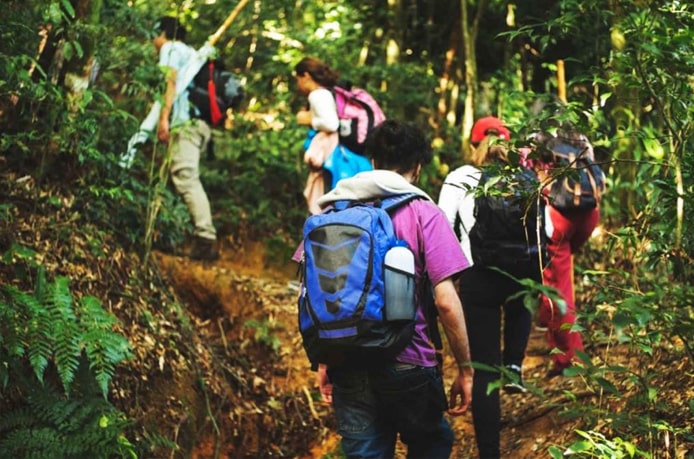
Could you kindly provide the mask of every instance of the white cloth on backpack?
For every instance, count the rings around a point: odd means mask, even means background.
[[[439,195],[438,205],[443,211],[452,227],[460,234],[460,245],[466,257],[472,265],[473,261],[470,240],[468,234],[474,225],[476,220],[474,215],[475,197],[472,191],[478,186],[481,175],[481,170],[471,165],[463,165],[449,173],[445,179]]]
[[[407,193],[414,193],[428,200],[433,202],[427,193],[418,188],[397,172],[386,170],[375,170],[362,172],[352,177],[341,180],[334,189],[320,198],[317,203],[322,209],[337,201],[346,200],[351,200],[366,201],[396,195]]]
[[[311,140],[311,142],[304,155],[304,162],[313,169],[321,168],[326,160],[338,145],[339,139],[337,132],[330,132],[318,131]]]
[[[321,208],[318,206],[317,201],[325,193],[325,189],[329,187],[325,183],[323,164],[329,156],[338,145],[339,138],[337,132],[330,132],[318,131],[311,140],[311,142],[304,155],[304,161],[310,168],[303,194],[306,199],[310,214],[317,214],[321,212]]]

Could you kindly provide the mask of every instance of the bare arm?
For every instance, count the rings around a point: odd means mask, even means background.
[[[466,325],[462,305],[454,284],[450,277],[434,286],[435,303],[450,347],[458,367],[458,374],[454,380],[451,388],[449,413],[453,415],[462,415],[470,405],[472,397],[472,386],[473,370],[470,364],[471,360]]]
[[[327,373],[327,365],[323,364],[319,364],[316,379],[323,401],[331,405],[333,400],[332,395],[332,385],[329,380]]]
[[[168,142],[170,135],[170,117],[176,93],[176,85],[177,71],[173,68],[166,68],[166,89],[160,115],[157,133],[158,139],[164,143]]]
[[[297,122],[297,124],[304,126],[311,126],[311,121],[312,119],[310,110],[304,109],[303,109],[298,112],[296,116]]]

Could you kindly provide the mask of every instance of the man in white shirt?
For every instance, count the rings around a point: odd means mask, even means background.
[[[219,256],[216,229],[213,225],[210,204],[199,177],[199,165],[202,152],[206,151],[211,135],[211,130],[208,124],[197,118],[191,118],[191,107],[188,100],[188,91],[183,91],[176,97],[176,85],[181,84],[179,72],[195,52],[193,48],[184,43],[186,30],[176,18],[167,16],[159,19],[154,27],[157,34],[152,40],[159,54],[159,65],[166,77],[166,91],[163,97],[157,132],[158,141],[170,144],[172,161],[171,166],[172,181],[177,191],[187,205],[194,227],[194,238],[190,258],[202,260],[216,260]]]

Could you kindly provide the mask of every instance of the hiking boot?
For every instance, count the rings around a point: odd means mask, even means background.
[[[556,377],[563,376],[564,367],[560,367],[554,366],[547,372],[546,376],[546,380],[550,380]]]
[[[213,261],[219,259],[219,251],[216,239],[209,239],[196,236],[193,242],[189,257],[194,260]]]
[[[298,293],[300,290],[301,285],[299,281],[294,280],[290,280],[287,284],[288,290],[292,293]]]
[[[508,381],[504,383],[503,388],[506,393],[512,394],[523,393],[527,392],[522,379],[521,368],[519,365],[512,364],[504,366],[507,371],[505,375],[503,375],[505,379],[508,379]]]

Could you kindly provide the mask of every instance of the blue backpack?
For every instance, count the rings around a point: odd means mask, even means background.
[[[402,308],[407,301],[389,307],[386,303],[386,278],[388,274],[384,266],[387,252],[394,247],[407,244],[396,237],[389,212],[419,197],[414,192],[382,199],[373,203],[354,201],[340,201],[324,213],[310,216],[305,223],[303,232],[302,284],[298,305],[300,330],[307,355],[313,364],[337,365],[356,361],[361,362],[392,358],[399,354],[412,339],[415,321],[414,290],[414,271],[389,292],[388,297],[408,291],[411,312],[403,314],[401,308],[396,315],[394,306]]]

